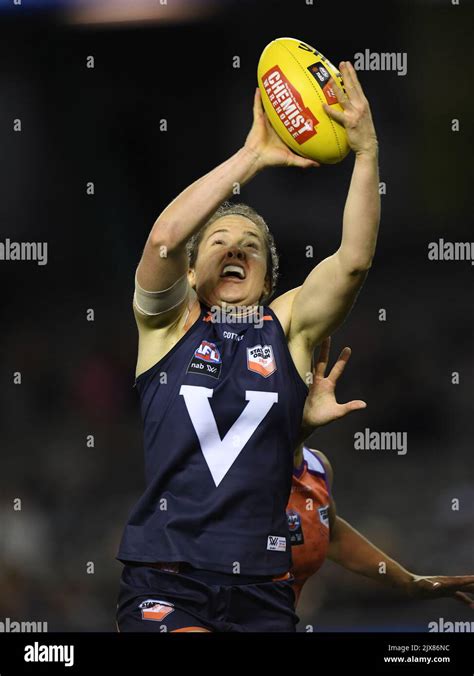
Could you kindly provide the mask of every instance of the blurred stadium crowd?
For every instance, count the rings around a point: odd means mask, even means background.
[[[429,62],[427,51],[451,17],[424,13],[422,2],[403,20],[399,3],[387,3],[392,17],[375,41],[365,27],[356,38],[347,25],[335,41],[304,24],[303,10],[288,23],[278,14],[250,29],[244,4],[200,25],[183,24],[110,32],[34,23],[3,25],[0,51],[2,59],[0,127],[7,171],[1,185],[2,238],[49,242],[49,264],[43,268],[27,262],[0,264],[2,293],[0,517],[0,618],[47,621],[49,630],[115,631],[114,615],[121,564],[114,559],[126,517],[143,487],[141,425],[134,381],[136,336],[131,306],[134,271],[152,221],[177,193],[239,148],[250,125],[256,58],[268,40],[280,34],[300,35],[333,58],[348,58],[360,47],[404,49],[409,53],[407,78],[390,73],[361,74],[376,122],[381,146],[381,179],[386,183],[379,250],[372,270],[348,322],[334,335],[332,360],[346,343],[354,354],[340,385],[339,399],[364,398],[369,409],[314,433],[311,445],[327,453],[335,470],[334,496],[340,514],[390,555],[418,574],[474,574],[471,537],[474,514],[472,384],[472,269],[468,262],[432,262],[427,259],[427,244],[441,237],[459,242],[473,238],[466,211],[470,196],[461,142],[450,131],[449,123],[463,99],[454,81],[449,109],[437,110],[431,73],[420,85],[416,73]],[[282,256],[280,293],[300,284],[313,265],[336,249],[352,160],[310,174],[283,169],[260,175],[237,196],[261,212],[274,232]],[[426,629],[432,619],[471,619],[472,612],[454,601],[406,602],[394,592],[327,562],[302,595],[300,631]],[[354,433],[366,429],[408,433],[408,453],[354,450]],[[443,41],[451,40],[450,60],[462,62],[462,46],[443,31]],[[167,62],[170,46],[187,45],[179,61]],[[89,73],[84,66],[86,55],[94,54],[97,67]],[[219,37],[223,53],[217,63],[211,44]],[[11,133],[13,118],[22,118],[22,135]],[[232,55],[241,54],[242,69],[232,70]],[[440,156],[458,165],[456,179]],[[10,47],[21,38],[25,49],[13,54]],[[168,133],[159,132],[159,119],[168,118]],[[262,2],[257,18],[263,19],[270,3]],[[94,181],[95,195],[86,195],[86,182]],[[387,311],[387,321],[378,321],[381,307]],[[87,309],[94,309],[94,321],[86,321]],[[249,28],[244,40],[238,29],[245,24]],[[460,373],[459,384],[452,384],[452,372]],[[13,383],[13,374],[21,372],[21,384]],[[222,44],[223,25],[227,26],[226,45]],[[461,509],[451,509],[456,497]],[[427,140],[437,137],[436,149]],[[315,257],[306,256],[310,244]]]

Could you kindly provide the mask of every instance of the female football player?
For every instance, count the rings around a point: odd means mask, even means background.
[[[379,222],[378,145],[369,105],[351,63],[341,63],[346,92],[332,84],[344,112],[327,107],[328,114],[345,127],[356,160],[343,215],[341,243],[337,251],[317,265],[300,286],[269,302],[275,290],[278,262],[272,235],[264,220],[247,205],[223,205],[236,184],[244,185],[264,169],[275,166],[316,167],[317,163],[292,153],[273,131],[262,107],[259,90],[255,92],[252,127],[241,150],[188,187],[165,208],[152,227],[136,273],[133,307],[139,334],[136,385],[140,398],[144,429],[146,488],[128,519],[117,557],[123,564],[117,619],[121,631],[198,630],[204,628],[221,631],[294,631],[295,621],[293,592],[289,581],[290,545],[285,510],[290,489],[294,450],[298,442],[313,349],[346,318],[372,264]]]

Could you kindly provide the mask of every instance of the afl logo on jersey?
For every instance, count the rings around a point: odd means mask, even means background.
[[[290,542],[292,546],[302,544],[304,544],[304,538],[302,528],[301,518],[300,514],[292,510],[287,510],[286,515],[287,515],[288,527],[290,534]]]
[[[217,347],[214,343],[204,340],[202,340],[200,344],[195,350],[192,358],[187,370],[188,373],[195,373],[210,376],[214,378],[219,378],[222,364],[220,353]]]
[[[247,349],[247,366],[249,370],[259,374],[265,378],[274,373],[277,369],[276,363],[271,345],[263,345],[259,344]]]
[[[195,351],[195,356],[200,359],[206,362],[221,364],[221,359],[219,351],[215,344],[205,340],[203,340],[200,345]]]

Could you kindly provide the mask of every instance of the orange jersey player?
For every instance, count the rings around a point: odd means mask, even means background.
[[[453,597],[474,609],[474,575],[458,576],[421,576],[408,571],[369,541],[345,520],[338,516],[332,493],[333,471],[328,459],[321,451],[315,450],[302,443],[295,451],[291,493],[287,507],[287,515],[292,547],[292,574],[294,578],[293,586],[297,605],[304,584],[321,566],[327,557],[347,569],[399,589],[407,597],[423,599],[446,597]],[[325,373],[329,357],[330,339],[322,343],[319,359],[314,371],[314,379],[305,404],[302,435],[308,435],[311,430],[344,416],[351,411],[365,408],[365,402],[358,400],[342,404],[336,403],[335,392],[336,383],[352,353],[348,347],[344,349],[327,377]],[[386,574],[380,574],[380,562],[386,563]]]
[[[303,446],[302,451],[301,464],[293,470],[291,493],[287,508],[287,514],[293,562],[292,573],[295,579],[293,586],[297,605],[304,582],[320,568],[327,556],[330,543],[330,534],[329,511],[331,505],[330,488],[325,467],[318,453]]]

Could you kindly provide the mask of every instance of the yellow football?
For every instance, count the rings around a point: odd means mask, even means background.
[[[339,162],[346,157],[350,149],[344,127],[329,117],[322,107],[326,103],[338,110],[342,109],[329,82],[331,75],[344,92],[342,76],[338,69],[316,49],[306,43],[296,39],[284,37],[274,40],[266,46],[259,59],[257,77],[264,108],[273,128],[285,144],[298,155],[315,160],[321,163],[332,164]]]

